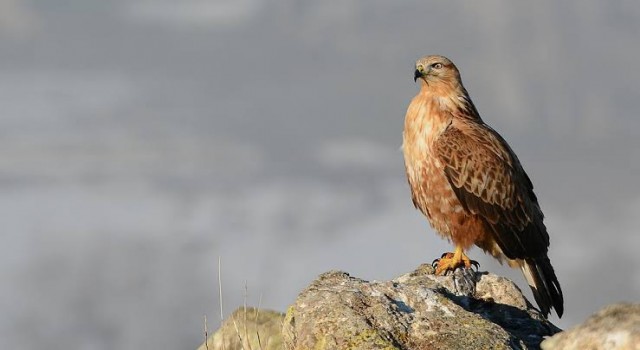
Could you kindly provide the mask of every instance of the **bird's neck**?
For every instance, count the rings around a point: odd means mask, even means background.
[[[431,149],[431,146],[434,141],[447,127],[451,123],[453,116],[450,110],[449,104],[444,96],[439,96],[428,90],[423,88],[412,100],[409,105],[405,119],[403,148],[405,152],[411,149],[418,149],[419,153],[423,153]]]
[[[479,115],[464,86],[459,82],[455,82],[451,83],[447,82],[427,83],[422,81],[420,91],[416,97],[419,101],[427,105],[429,110],[435,110],[440,111],[440,114],[447,114],[453,117],[458,117],[468,119],[481,120]]]
[[[428,153],[436,139],[455,121],[465,121],[482,122],[466,91],[462,85],[454,86],[444,89],[433,84],[427,85],[423,83],[421,90],[414,98],[409,105],[405,119],[405,126],[403,136],[403,151],[408,152],[412,149]]]

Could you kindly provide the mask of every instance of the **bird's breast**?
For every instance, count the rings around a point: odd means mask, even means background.
[[[432,226],[443,236],[450,237],[451,233],[449,220],[451,214],[461,213],[463,209],[445,175],[444,166],[437,156],[436,147],[439,135],[446,129],[450,122],[449,116],[439,108],[437,104],[431,103],[417,96],[410,105],[407,112],[403,137],[403,151],[408,180],[410,185],[414,202],[417,208],[427,216]]]
[[[434,99],[423,93],[419,93],[411,102],[408,108],[405,119],[403,135],[403,145],[402,147],[407,167],[417,167],[426,161],[430,162],[429,167],[441,167],[437,159],[434,154],[434,150],[438,137],[447,127],[450,124],[451,116],[447,113],[439,108],[439,103]]]
[[[441,104],[438,101],[438,99],[422,93],[420,93],[411,101],[406,114],[403,135],[403,151],[411,153],[419,153],[421,154],[431,152],[434,144],[438,137],[447,127],[451,121],[451,115],[447,111],[440,108]]]

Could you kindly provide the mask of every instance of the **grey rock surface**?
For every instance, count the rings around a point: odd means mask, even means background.
[[[198,350],[278,350],[283,348],[281,331],[284,314],[275,311],[246,307],[248,308],[241,307],[232,313],[223,323],[220,329],[208,337],[207,341],[200,346]]]
[[[583,323],[566,331],[557,334],[542,343],[542,349],[547,350],[565,349],[568,350],[581,350],[585,349],[594,350],[640,350],[640,304],[633,304],[621,303],[607,306],[593,315]]]
[[[422,265],[417,270],[391,281],[370,282],[355,278],[344,272],[332,271],[323,274],[301,293],[287,312],[282,329],[284,348],[290,350],[315,349],[523,349],[538,348],[545,337],[561,331],[546,320],[532,307],[515,284],[507,279],[492,274],[458,270],[449,276],[435,276],[431,265]]]

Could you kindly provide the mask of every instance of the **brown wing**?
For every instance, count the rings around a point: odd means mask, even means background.
[[[543,216],[534,193],[532,184],[515,155],[504,140],[494,131],[483,123],[466,123],[463,131],[452,124],[438,139],[436,146],[436,153],[444,168],[447,178],[459,200],[467,212],[478,215],[484,219],[494,232],[496,241],[505,255],[511,259],[520,259],[545,256],[549,245],[549,237],[543,222]]]

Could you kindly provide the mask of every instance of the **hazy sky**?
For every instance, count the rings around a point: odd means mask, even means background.
[[[622,300],[638,302],[640,291],[637,214],[640,209],[640,188],[634,184],[640,173],[639,68],[640,5],[635,1],[542,1],[516,4],[505,1],[470,2],[353,0],[327,1],[210,0],[48,1],[0,0],[0,209],[3,229],[0,240],[0,349],[90,349],[195,348],[202,341],[203,315],[208,315],[210,329],[219,325],[218,258],[221,262],[224,314],[243,304],[246,283],[247,303],[284,311],[302,288],[324,271],[337,268],[366,279],[391,279],[439,256],[452,247],[437,237],[411,202],[400,149],[404,110],[417,89],[412,77],[414,60],[426,54],[443,54],[454,60],[482,117],[508,140],[533,180],[551,237],[550,256],[565,294],[565,317],[551,320],[562,327],[573,326],[604,305]],[[508,275],[529,292],[520,272],[506,269],[475,248],[470,254],[486,270]]]

